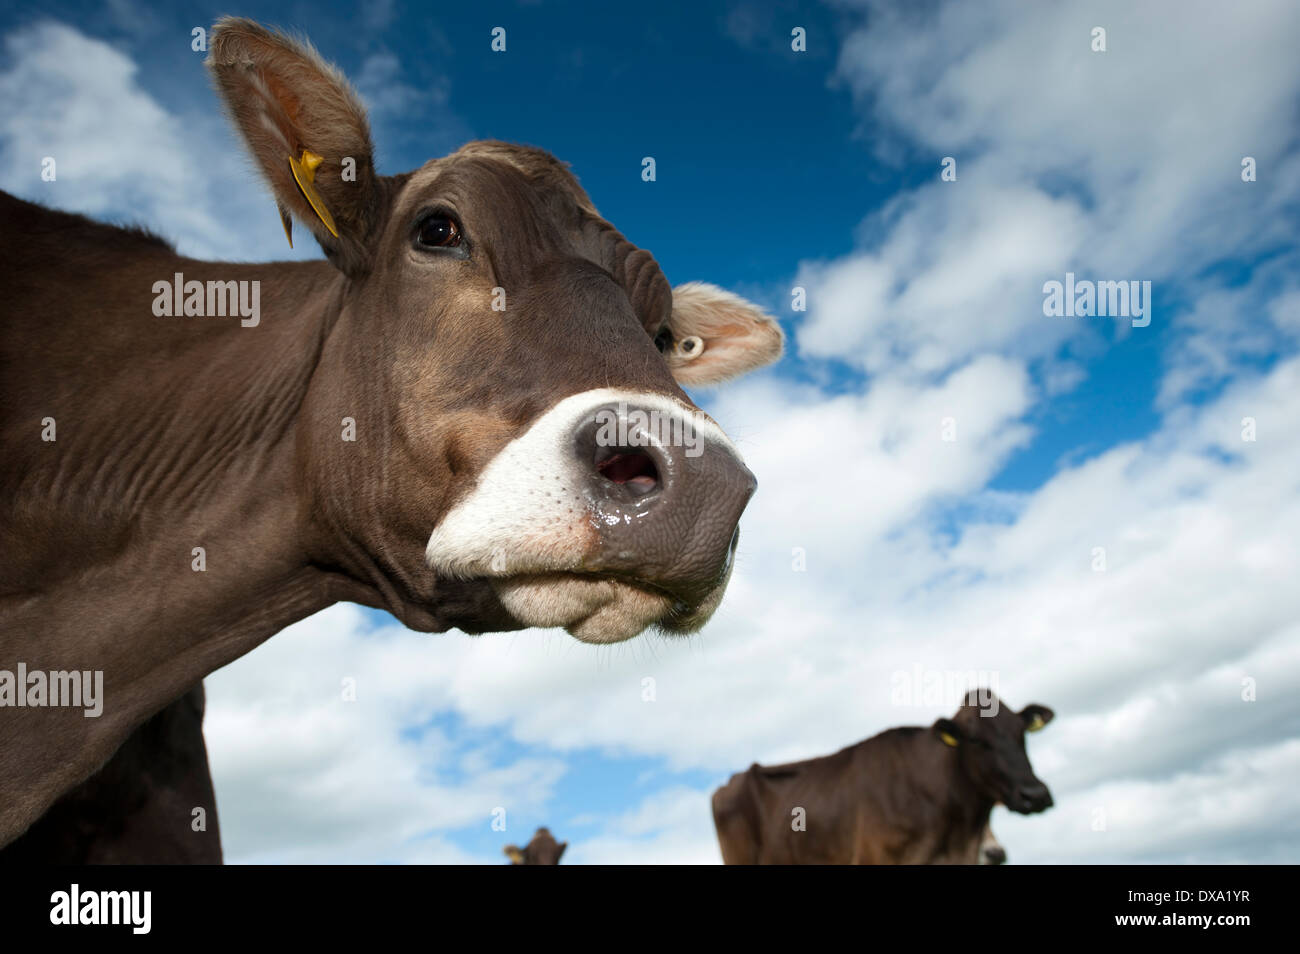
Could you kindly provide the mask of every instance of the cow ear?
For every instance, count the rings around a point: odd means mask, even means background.
[[[567,848],[567,841],[560,843],[558,847],[558,851],[556,855],[556,862],[557,864]]]
[[[380,183],[373,167],[373,149],[364,107],[340,72],[324,61],[309,44],[265,28],[249,19],[226,17],[214,25],[207,64],[226,109],[270,187],[292,245],[290,212],[305,224],[337,267],[353,276],[364,271],[369,263],[367,244],[380,216]]]
[[[958,746],[962,738],[961,730],[953,720],[945,718],[940,718],[932,725],[932,730],[936,737],[946,745],[954,748]]]
[[[1041,729],[1054,718],[1054,712],[1050,708],[1037,704],[1030,704],[1019,713],[1024,722],[1026,731],[1033,732]]]
[[[673,288],[673,305],[669,323],[671,341],[665,354],[670,369],[677,381],[685,386],[711,386],[770,364],[779,358],[783,349],[783,334],[778,323],[756,306],[742,298],[715,286],[699,282],[690,282]]]
[[[522,864],[524,861],[524,856],[521,850],[515,845],[509,845],[504,848],[504,853],[510,860],[512,864]]]

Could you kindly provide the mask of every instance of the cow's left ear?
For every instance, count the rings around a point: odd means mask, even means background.
[[[932,725],[932,730],[936,737],[946,745],[954,748],[959,746],[962,736],[961,730],[953,720],[945,718],[940,718]]]
[[[685,386],[711,386],[770,364],[782,356],[783,334],[778,323],[754,304],[714,285],[691,281],[673,289],[673,305],[668,329],[671,339],[666,345],[665,357],[676,380]]]
[[[364,107],[341,73],[323,61],[310,45],[246,19],[225,17],[213,27],[207,64],[225,106],[272,191],[288,237],[292,245],[291,212],[311,230],[332,262],[353,277],[368,269],[371,243],[382,212],[382,187],[373,165],[373,149]]]
[[[512,864],[523,864],[525,859],[522,851],[514,844],[506,846],[503,850],[505,855],[508,857]]]
[[[567,841],[559,843],[558,850],[556,856],[556,863],[558,864],[564,853],[567,848]]]
[[[1037,704],[1030,704],[1019,713],[1025,724],[1025,730],[1031,732],[1040,730],[1054,718],[1054,712],[1050,708]]]

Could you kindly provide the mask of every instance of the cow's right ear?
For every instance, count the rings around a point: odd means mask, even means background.
[[[665,356],[674,379],[684,386],[712,386],[770,364],[782,356],[784,336],[778,323],[754,304],[716,286],[701,282],[688,282],[674,288],[672,310],[668,325],[671,340]]]
[[[290,211],[311,230],[332,262],[347,274],[358,275],[369,267],[368,244],[381,213],[380,185],[373,166],[373,149],[364,107],[341,73],[323,60],[309,44],[265,28],[249,19],[226,17],[214,25],[207,64],[229,114],[272,191],[292,245]]]
[[[503,849],[505,854],[510,860],[512,864],[523,864],[524,860],[523,852],[515,845],[508,845]]]
[[[1040,704],[1030,704],[1020,711],[1020,715],[1025,725],[1025,731],[1032,732],[1040,730],[1054,718],[1054,712],[1049,708]]]
[[[953,720],[945,718],[940,718],[932,725],[932,731],[936,737],[946,745],[954,748],[959,746],[962,738],[961,730]]]

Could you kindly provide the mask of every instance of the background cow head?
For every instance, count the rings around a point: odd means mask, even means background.
[[[515,845],[505,846],[504,853],[510,860],[512,864],[523,865],[558,865],[567,846],[567,842],[557,842],[546,827],[540,827],[527,845],[522,849]]]
[[[209,65],[220,93],[289,225],[288,212],[307,225],[339,272],[322,340],[302,344],[319,350],[297,434],[304,511],[315,530],[308,546],[315,561],[367,582],[383,605],[413,628],[482,630],[561,625],[583,640],[602,642],[629,638],[652,624],[677,633],[701,627],[717,606],[729,576],[740,514],[757,485],[733,446],[678,386],[714,384],[776,360],[783,344],[778,324],[750,303],[712,286],[693,282],[672,289],[649,252],[636,248],[600,216],[568,168],[541,150],[494,142],[476,142],[405,175],[378,176],[364,109],[344,79],[307,46],[242,19],[225,19],[214,30]],[[340,421],[355,420],[356,442],[340,441]],[[686,434],[691,446],[659,439],[665,433]]]
[[[932,731],[941,742],[954,748],[961,766],[978,790],[993,802],[1005,804],[1010,810],[1025,814],[1042,811],[1052,805],[1052,797],[1047,787],[1034,773],[1026,752],[1024,737],[1026,731],[1038,731],[1055,716],[1051,709],[1037,704],[1028,705],[1018,713],[1003,705],[995,695],[987,690],[977,690],[968,694],[964,704],[952,719],[941,718],[934,723]]]

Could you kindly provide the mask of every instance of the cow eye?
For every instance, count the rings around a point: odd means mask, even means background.
[[[423,219],[418,227],[417,240],[419,245],[430,248],[454,248],[461,245],[462,237],[461,229],[451,217],[442,213],[434,213]]]

